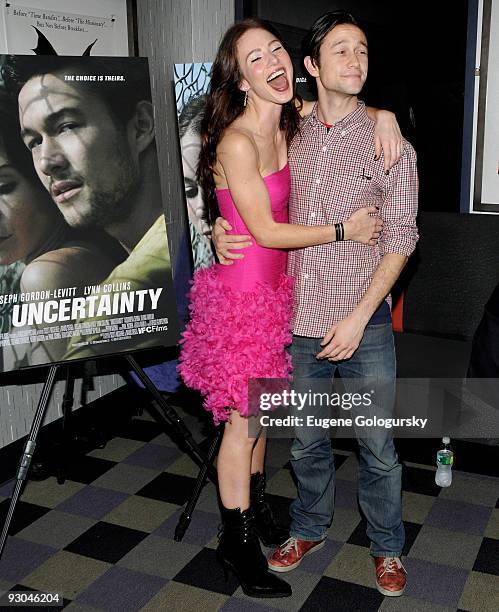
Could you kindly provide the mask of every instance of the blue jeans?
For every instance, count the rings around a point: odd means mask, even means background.
[[[367,520],[367,534],[371,542],[371,554],[375,556],[401,556],[405,535],[401,512],[401,483],[402,467],[399,463],[390,429],[380,428],[373,435],[356,433],[359,449],[358,497],[360,506]],[[291,452],[291,463],[298,482],[298,498],[291,504],[290,513],[292,521],[290,531],[291,535],[303,540],[318,540],[324,538],[333,516],[334,508],[335,471],[330,436],[327,429],[305,427],[295,427],[295,437]],[[310,388],[306,378],[333,378],[337,369],[348,392],[348,378],[366,378],[383,381],[385,410],[392,410],[395,394],[396,362],[392,329],[389,323],[367,326],[359,348],[349,360],[334,362],[316,359],[322,338],[313,338],[294,336],[291,351],[293,362],[294,389],[305,392]],[[321,409],[314,406],[314,414],[320,416]]]

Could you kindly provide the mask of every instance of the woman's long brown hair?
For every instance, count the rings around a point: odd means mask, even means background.
[[[197,180],[202,189],[205,206],[205,217],[210,226],[220,214],[215,189],[214,171],[217,159],[216,150],[225,129],[244,112],[244,93],[239,88],[242,76],[237,59],[237,44],[242,35],[252,29],[262,29],[269,32],[282,42],[280,35],[273,26],[259,19],[251,18],[236,23],[227,30],[220,44],[212,69],[210,87],[201,127],[201,147],[197,173]],[[279,126],[285,133],[288,146],[298,130],[300,118],[296,105],[295,94],[291,100],[283,105]]]

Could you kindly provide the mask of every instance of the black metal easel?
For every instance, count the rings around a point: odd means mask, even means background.
[[[154,400],[147,407],[148,412],[169,433],[174,432],[185,447],[188,454],[196,462],[200,469],[191,497],[187,503],[176,527],[174,539],[179,542],[183,537],[190,523],[192,515],[202,489],[207,479],[217,482],[216,470],[213,466],[213,461],[222,437],[223,430],[220,426],[216,432],[211,443],[207,454],[203,451],[171,404],[166,399],[155,386],[145,372],[132,355],[128,354],[123,357],[131,369]],[[69,371],[69,364],[58,364],[50,366],[37,407],[29,435],[24,447],[16,477],[16,483],[0,538],[0,559],[3,552],[14,513],[32,461],[40,428],[43,422],[58,371],[62,367],[66,367],[66,386],[63,401],[63,432],[67,432],[73,402],[74,380]],[[62,472],[57,473],[58,482],[64,482],[64,464],[62,464]]]

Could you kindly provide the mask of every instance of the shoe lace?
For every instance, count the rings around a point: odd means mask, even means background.
[[[262,519],[267,523],[273,523],[274,521],[273,513],[265,495],[264,486],[264,480],[263,484],[251,492],[251,501],[254,509],[260,517]]]
[[[287,554],[291,551],[292,548],[294,548],[296,553],[298,553],[297,538],[295,537],[289,537],[280,547],[280,555],[283,556]]]
[[[380,574],[380,578],[386,573],[394,574],[399,569],[405,569],[399,557],[385,557],[383,563],[383,570]]]
[[[257,539],[257,536],[254,530],[254,519],[253,514],[248,512],[242,513],[241,519],[238,524],[225,525],[223,521],[218,526],[217,538],[219,542],[226,531],[230,531],[238,534],[242,542],[248,542]]]

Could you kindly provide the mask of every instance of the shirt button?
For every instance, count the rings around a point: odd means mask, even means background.
[[[307,279],[309,278],[309,274],[305,273],[307,274],[304,274],[304,278]]]
[[[315,212],[311,212],[311,217],[315,217],[316,213]]]
[[[346,132],[347,131],[343,130],[341,132],[341,136],[345,136]]]
[[[323,146],[322,148],[322,152],[326,152],[327,150],[327,146]]]
[[[316,184],[320,184],[320,178],[316,178],[315,180]]]

